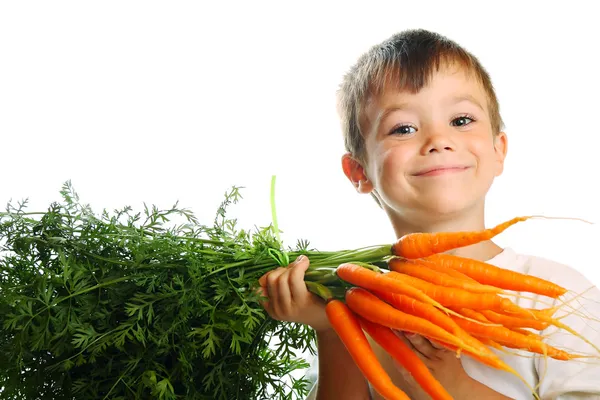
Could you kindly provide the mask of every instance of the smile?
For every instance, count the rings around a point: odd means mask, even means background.
[[[432,176],[436,176],[448,174],[452,174],[462,172],[468,169],[468,166],[440,166],[418,172],[415,176],[424,177]]]

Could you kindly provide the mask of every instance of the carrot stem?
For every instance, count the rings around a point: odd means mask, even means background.
[[[322,298],[323,300],[328,301],[332,299],[334,297],[331,290],[329,288],[322,284],[315,282],[309,281],[305,281],[308,290]]]

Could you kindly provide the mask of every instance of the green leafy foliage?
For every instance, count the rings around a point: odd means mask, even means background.
[[[136,213],[129,207],[95,215],[88,205],[83,205],[68,181],[62,188],[62,202],[53,203],[45,212],[26,212],[27,201],[7,206],[6,212],[0,214],[0,392],[2,399],[211,399],[284,399],[303,398],[308,390],[305,379],[282,379],[292,372],[309,366],[305,360],[296,356],[299,351],[314,351],[314,332],[305,326],[272,320],[264,311],[255,290],[259,276],[281,264],[282,254],[291,257],[303,254],[325,261],[329,254],[309,251],[307,242],[301,240],[295,250],[284,252],[272,226],[251,231],[237,229],[236,220],[227,217],[227,207],[242,198],[236,186],[226,194],[211,226],[200,224],[189,210],[174,206],[166,210],[145,206],[143,212]]]

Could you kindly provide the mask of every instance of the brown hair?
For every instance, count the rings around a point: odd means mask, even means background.
[[[449,65],[456,63],[473,73],[482,85],[488,97],[488,108],[493,131],[496,135],[503,129],[503,125],[495,92],[489,76],[476,57],[453,41],[439,34],[421,29],[403,31],[372,47],[360,57],[344,77],[337,94],[337,104],[346,150],[361,162],[366,161],[364,136],[361,130],[361,115],[364,104],[369,97],[378,95],[387,89],[407,90],[416,93],[427,84],[433,73],[440,68],[440,64]]]

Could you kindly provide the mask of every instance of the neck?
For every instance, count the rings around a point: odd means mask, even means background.
[[[436,216],[432,218],[422,218],[412,215],[401,215],[390,210],[386,210],[391,221],[396,237],[399,238],[407,234],[418,232],[441,232],[464,231],[477,231],[486,229],[485,224],[483,206],[478,209],[471,212],[454,215]],[[492,258],[501,252],[502,248],[497,245],[490,240],[467,246],[448,251],[448,253],[463,257],[467,257],[481,261],[486,261]]]

